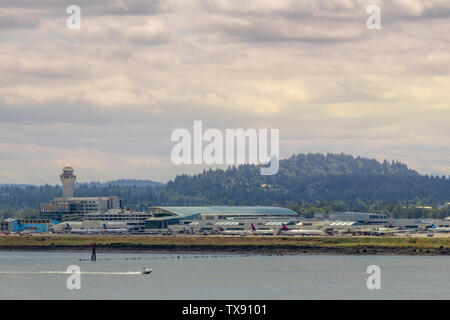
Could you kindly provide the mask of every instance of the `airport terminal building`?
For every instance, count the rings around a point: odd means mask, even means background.
[[[73,220],[75,216],[78,219],[84,219],[84,215],[88,215],[92,213],[103,213],[109,211],[109,210],[120,209],[122,205],[119,197],[115,196],[93,197],[74,197],[74,184],[76,180],[76,175],[74,175],[74,169],[70,166],[66,166],[60,175],[60,179],[63,186],[63,196],[59,198],[56,198],[49,203],[42,203],[39,207],[39,217],[42,219],[50,219],[60,221]]]
[[[221,225],[238,230],[244,230],[249,228],[252,223],[262,225],[275,220],[291,223],[297,220],[297,213],[287,208],[267,206],[205,206],[203,207],[151,207],[149,210],[152,215],[152,218],[147,219],[145,223],[145,229],[148,231],[159,231],[163,229],[177,229],[178,232],[183,230],[195,232],[202,231],[213,231]]]
[[[71,220],[72,216],[86,215],[97,212],[106,212],[112,209],[120,209],[121,205],[120,199],[116,196],[110,196],[106,197],[80,197],[60,198],[56,198],[49,203],[40,204],[39,210],[40,218],[45,219],[51,219],[59,221]]]

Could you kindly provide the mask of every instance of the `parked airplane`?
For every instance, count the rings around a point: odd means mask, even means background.
[[[256,229],[256,228],[252,222],[251,226],[251,230],[224,230],[223,226],[218,228],[218,229],[221,234],[228,235],[239,235],[243,236],[250,235],[274,235],[275,231],[272,229],[265,230],[261,229]]]
[[[249,235],[250,233],[250,231],[242,230],[224,230],[223,226],[218,228],[220,234],[229,235],[240,235],[244,236],[245,235]]]
[[[398,229],[396,228],[386,227],[388,228],[378,228],[374,231],[372,233],[376,235],[392,235],[400,233]]]
[[[444,233],[448,233],[450,232],[450,228],[448,227],[436,227],[438,228],[434,228],[433,231],[435,232]]]
[[[66,225],[66,229],[72,234],[98,234],[99,232],[99,230],[97,229],[73,229],[67,222]]]
[[[110,233],[127,233],[130,231],[127,229],[123,228],[119,228],[115,229],[107,228],[106,224],[103,224],[103,226],[104,230],[102,230],[103,232]]]
[[[254,224],[253,223],[251,224],[252,234],[257,235],[273,235],[275,234],[275,230],[271,229],[263,230],[265,229],[259,229],[259,230],[255,228]]]
[[[280,234],[287,235],[323,235],[326,234],[322,231],[320,230],[307,230],[291,229],[287,229],[289,228],[285,225],[287,224],[282,224],[282,229],[280,230]]]

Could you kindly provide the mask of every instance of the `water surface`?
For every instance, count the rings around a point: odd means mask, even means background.
[[[321,255],[265,256],[149,254],[99,253],[97,259],[111,259],[96,262],[84,261],[90,257],[90,253],[56,252],[0,252],[0,299],[223,299],[227,300],[244,299],[450,299],[450,257],[434,256],[332,256]],[[66,281],[70,274],[64,273],[69,265],[78,265],[81,270],[81,290],[67,290]],[[381,269],[381,290],[368,290],[366,283],[369,276],[366,272],[368,265],[378,265]],[[137,273],[143,267],[153,268],[152,274],[144,275]]]

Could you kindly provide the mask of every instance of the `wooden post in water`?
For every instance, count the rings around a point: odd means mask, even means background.
[[[92,250],[91,261],[96,261],[96,246],[95,242],[92,246]]]

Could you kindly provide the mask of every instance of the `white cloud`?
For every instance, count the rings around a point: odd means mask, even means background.
[[[199,167],[175,167],[170,164],[170,131],[180,127],[191,129],[194,120],[203,120],[206,127],[229,128],[281,128],[281,154],[287,157],[295,152],[344,152],[406,161],[424,172],[435,172],[447,168],[448,155],[445,151],[449,134],[450,91],[449,2],[441,0],[406,1],[328,0],[238,1],[234,0],[182,1],[78,1],[82,11],[82,29],[75,31],[65,28],[65,2],[56,7],[52,1],[18,0],[0,7],[0,33],[0,120],[0,179],[10,182],[49,182],[48,177],[67,162],[73,163],[85,173],[86,180],[106,180],[123,177],[137,177],[166,180],[181,172],[199,172]],[[367,31],[365,8],[374,2],[382,8],[382,30]]]

